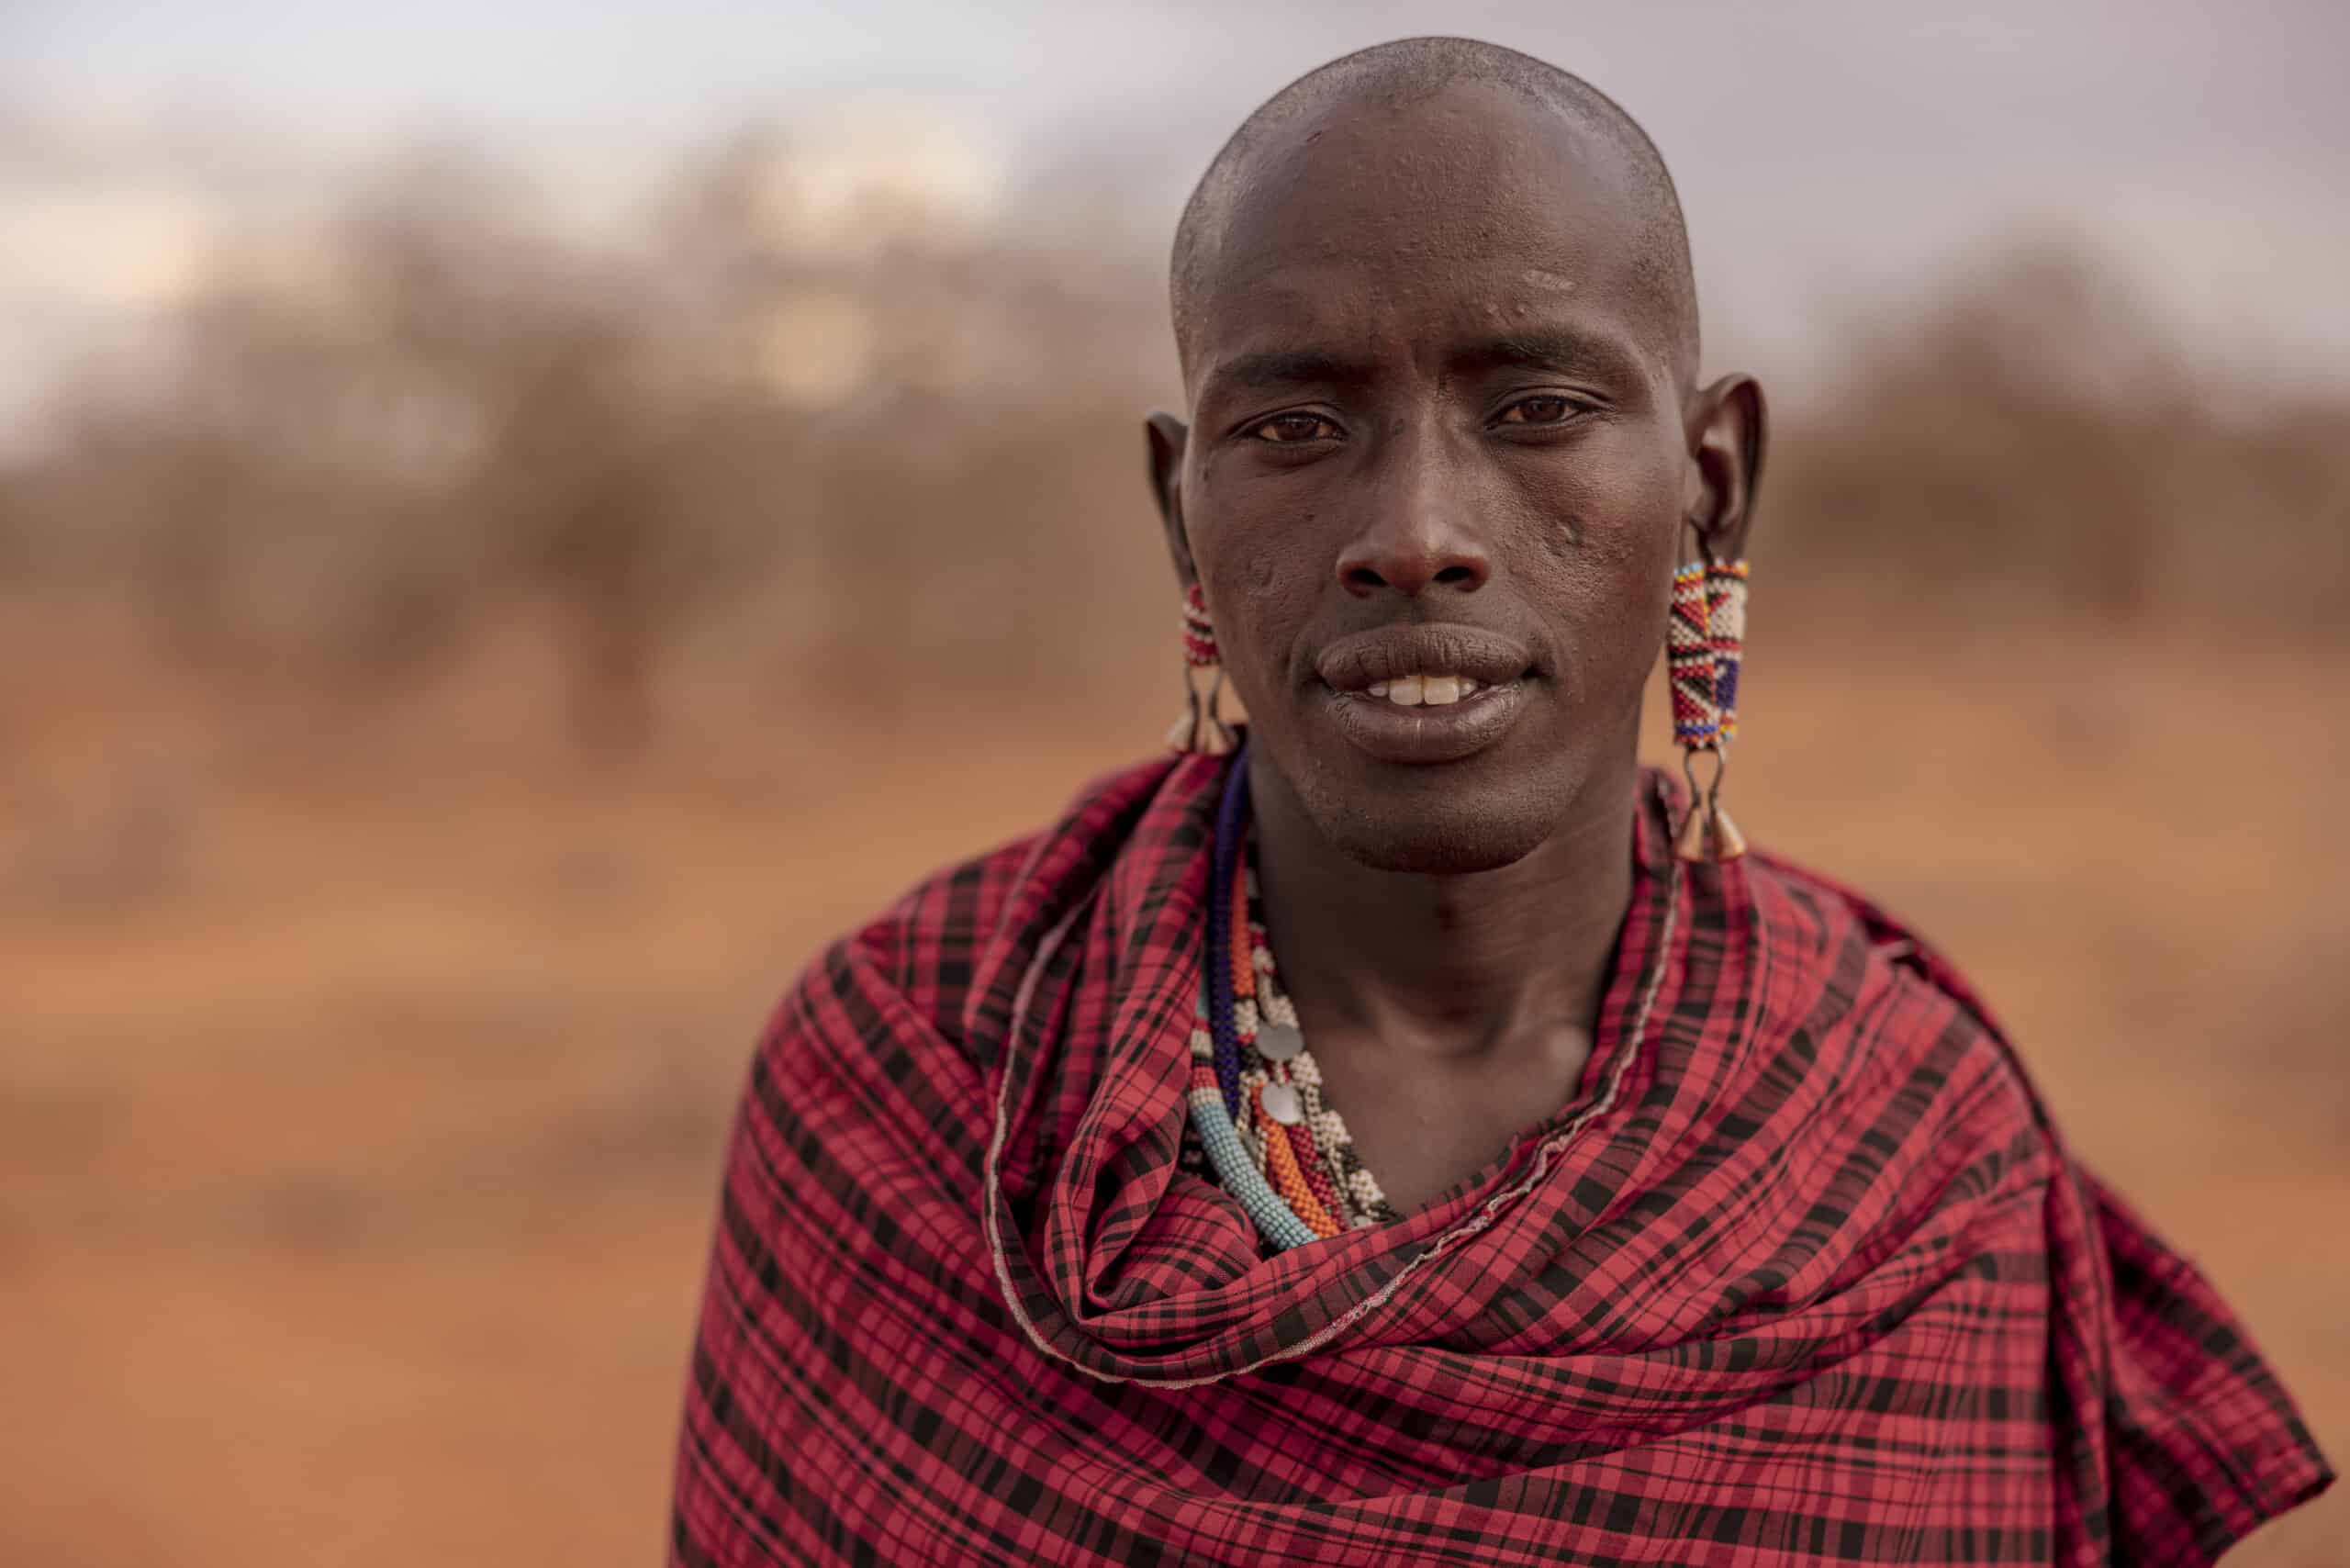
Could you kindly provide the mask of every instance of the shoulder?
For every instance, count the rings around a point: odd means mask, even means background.
[[[828,946],[801,982],[853,971],[867,986],[882,989],[901,1018],[918,1021],[925,1031],[959,1046],[974,994],[985,991],[1021,935],[1049,913],[1049,889],[1112,856],[1131,831],[1136,813],[1165,783],[1174,758],[1161,756],[1113,770],[1081,784],[1056,818],[1039,828],[954,862],[918,880],[872,917]]]
[[[2004,1045],[2009,1037],[1983,997],[1956,964],[1913,926],[1871,897],[1835,878],[1771,852],[1756,851],[1748,857],[1757,898],[1776,946],[1804,950],[1823,961],[1853,962],[1856,952],[1886,969],[1891,979],[1932,991],[1970,1017],[1990,1037]]]
[[[829,1180],[852,1168],[868,1181],[911,1159],[924,1169],[977,1168],[982,1094],[980,1076],[960,1044],[959,1020],[975,969],[976,950],[1034,841],[1024,837],[967,857],[923,879],[872,918],[834,938],[807,960],[772,1005],[751,1053],[734,1116],[726,1178],[732,1203],[767,1215],[788,1201],[780,1190],[821,1172]]]
[[[2042,1282],[2049,1329],[2041,1346],[2071,1452],[2098,1454],[2101,1470],[2085,1486],[2107,1540],[2130,1557],[2208,1562],[2259,1523],[2324,1491],[2334,1473],[2271,1368],[2210,1281],[2075,1158],[2009,1038],[1957,966],[1879,903],[1831,878],[1759,853],[1749,873],[1775,958],[1815,977],[1833,976],[1813,993],[1840,1008],[1856,1047],[1844,1078],[1803,1128],[1810,1150],[1836,1147],[1838,1127],[1861,1130],[1847,1141],[1877,1159],[1896,1233],[1964,1249],[1969,1270],[1986,1278],[2008,1257],[2031,1256],[2020,1277]]]
[[[1840,879],[1769,853],[1753,852],[1748,874],[1767,952],[1765,1012],[1817,1043],[1822,1063],[1834,1063],[1843,1092],[1864,1100],[1877,1094],[1934,1107],[1929,1118],[1940,1137],[2018,1153],[2031,1150],[2033,1164],[2065,1159],[2055,1126],[2010,1036],[1975,985],[1952,959],[1899,915]]]
[[[976,1002],[992,994],[1036,920],[1039,891],[1069,857],[1072,822],[1086,823],[1127,796],[1148,795],[1167,769],[1162,761],[1113,772],[1084,787],[1059,821],[967,857],[920,879],[873,916],[832,939],[803,966],[771,1010],[756,1043],[739,1118],[738,1145],[748,1148],[768,1124],[825,1127],[829,1137],[881,1135],[895,1145],[946,1138],[955,1147],[935,1151],[946,1160],[976,1154],[966,1132],[979,1114],[982,1056],[968,1036]]]
[[[1046,835],[1041,829],[1004,842],[942,868],[903,891],[869,920],[838,938],[820,961],[831,965],[855,965],[886,986],[897,1000],[934,1030],[952,1034],[959,1025],[985,946],[1002,921],[1015,888],[1043,846]]]

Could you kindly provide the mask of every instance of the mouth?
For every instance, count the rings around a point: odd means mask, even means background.
[[[1378,760],[1419,765],[1460,760],[1497,742],[1525,709],[1530,682],[1539,673],[1523,645],[1480,629],[1449,623],[1384,628],[1338,640],[1325,649],[1316,663],[1324,705],[1340,734],[1354,746]]]
[[[1477,692],[1490,687],[1472,677],[1451,672],[1415,673],[1390,681],[1375,681],[1366,688],[1363,694],[1402,707],[1446,707],[1473,698]]]

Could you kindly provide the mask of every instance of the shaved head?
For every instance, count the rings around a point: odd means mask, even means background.
[[[1252,115],[1217,155],[1189,204],[1174,246],[1171,290],[1188,414],[1147,420],[1151,479],[1178,578],[1201,589],[1227,681],[1248,715],[1253,808],[1267,836],[1378,870],[1444,875],[1495,870],[1575,843],[1619,846],[1636,792],[1641,699],[1662,643],[1674,566],[1692,557],[1741,559],[1764,430],[1760,387],[1741,375],[1696,387],[1697,320],[1680,205],[1657,151],[1622,109],[1576,77],[1505,48],[1424,38],[1359,51],[1299,79]]]
[[[1693,382],[1698,359],[1698,312],[1684,222],[1672,178],[1651,140],[1624,109],[1585,81],[1542,61],[1506,48],[1465,39],[1430,36],[1380,44],[1339,58],[1290,83],[1249,116],[1219,151],[1192,194],[1178,227],[1169,267],[1173,325],[1187,383],[1192,373],[1200,313],[1235,212],[1271,185],[1267,165],[1305,152],[1333,116],[1353,110],[1394,115],[1461,84],[1498,87],[1530,100],[1553,116],[1583,157],[1624,188],[1639,230],[1633,264],[1637,285],[1649,297],[1681,383]]]

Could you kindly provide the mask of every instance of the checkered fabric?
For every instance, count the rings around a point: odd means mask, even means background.
[[[1950,968],[1867,902],[1767,856],[1685,867],[1671,858],[1672,783],[1652,775],[1628,839],[1637,883],[1581,1092],[1476,1175],[1404,1219],[1269,1255],[1238,1203],[1180,1160],[1218,758],[1194,756],[1140,767],[1095,784],[1055,828],[941,874],[822,956],[783,1002],[757,1051],[731,1144],[677,1457],[671,1563],[1440,1564],[2199,1563],[2333,1479],[2290,1402],[2212,1287],[2069,1158],[2000,1032]]]

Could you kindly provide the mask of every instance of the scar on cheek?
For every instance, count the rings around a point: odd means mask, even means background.
[[[1530,268],[1524,271],[1521,275],[1524,282],[1539,287],[1561,292],[1573,290],[1577,286],[1574,280],[1559,274],[1538,268]]]

